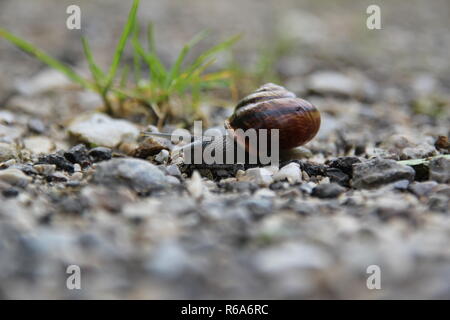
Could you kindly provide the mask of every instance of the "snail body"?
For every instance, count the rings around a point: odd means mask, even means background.
[[[317,133],[320,127],[321,118],[319,112],[314,105],[305,100],[299,98],[293,93],[280,86],[270,83],[264,85],[251,94],[241,100],[237,105],[232,116],[225,121],[225,128],[235,130],[240,129],[244,130],[253,129],[258,130],[263,129],[267,129],[270,135],[271,130],[275,129],[279,129],[279,150],[288,150],[300,146],[310,141]],[[243,138],[236,135],[235,139],[239,143],[243,143]]]

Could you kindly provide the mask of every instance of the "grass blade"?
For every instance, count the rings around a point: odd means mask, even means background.
[[[129,13],[128,19],[125,25],[124,29],[120,38],[114,54],[113,60],[110,68],[104,90],[108,91],[115,77],[117,70],[119,66],[122,55],[129,37],[133,30],[136,24],[136,18],[140,0],[134,0],[132,7]]]
[[[148,66],[149,70],[149,74],[152,81],[154,85],[159,86],[163,84],[166,77],[166,71],[164,67],[158,57],[152,53],[147,53],[138,40],[133,40],[132,42],[134,49],[144,60]]]
[[[181,69],[181,65],[182,65],[187,55],[193,46],[203,39],[207,34],[206,30],[198,34],[191,39],[183,48],[177,58],[174,64],[168,74],[165,84],[165,88],[169,88],[172,84],[172,83],[179,75]]]
[[[89,68],[97,86],[100,91],[102,88],[102,82],[104,77],[104,73],[101,70],[95,63],[92,52],[87,39],[83,37],[82,38],[82,43],[85,56],[88,62]]]
[[[31,44],[17,37],[11,33],[4,29],[0,28],[0,37],[4,38],[25,52],[34,56],[41,61],[51,67],[59,71],[64,74],[70,79],[75,82],[87,89],[96,90],[95,86],[91,83],[77,74],[73,69],[66,65],[53,58],[41,50],[37,48]]]
[[[195,72],[195,70],[202,66],[204,62],[214,55],[222,51],[224,51],[231,47],[232,45],[240,39],[241,35],[236,35],[215,46],[214,46],[200,55],[186,71],[189,74]]]

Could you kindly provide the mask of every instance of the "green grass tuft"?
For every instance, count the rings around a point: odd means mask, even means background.
[[[111,64],[107,71],[102,70],[95,61],[88,39],[82,37],[81,42],[86,60],[87,60],[92,79],[87,79],[81,76],[71,67],[53,58],[33,45],[4,29],[0,28],[0,37],[4,38],[22,50],[32,55],[49,66],[61,72],[74,82],[86,89],[93,90],[101,96],[107,113],[118,115],[112,105],[118,101],[122,102],[128,99],[136,100],[144,106],[149,107],[158,118],[158,124],[162,125],[172,111],[171,99],[175,98],[183,100],[182,110],[186,118],[199,116],[199,107],[203,90],[228,86],[231,79],[231,70],[225,70],[206,73],[207,68],[213,64],[217,55],[230,49],[240,36],[232,37],[223,42],[216,45],[202,53],[189,64],[186,60],[188,55],[196,44],[206,37],[207,32],[202,32],[195,36],[183,47],[173,65],[166,67],[161,58],[157,53],[154,38],[154,29],[152,23],[148,24],[146,38],[148,43],[145,47],[140,39],[140,32],[137,20],[137,14],[140,0],[134,0],[120,38],[116,47]],[[129,41],[133,50],[133,57],[131,66],[122,62],[122,56]],[[149,71],[144,73],[143,65]],[[115,79],[120,72],[120,79]],[[132,77],[133,86],[129,84]]]

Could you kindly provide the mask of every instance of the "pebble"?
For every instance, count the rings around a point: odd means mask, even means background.
[[[302,268],[313,269],[320,269],[329,266],[332,262],[331,255],[316,245],[301,243],[291,243],[287,242],[272,248],[267,249],[262,251],[256,256],[255,261],[257,268],[264,273],[273,274],[277,274],[298,270]]]
[[[199,172],[198,171],[194,171],[190,179],[188,179],[186,183],[186,187],[191,196],[196,199],[200,199],[204,193],[205,191],[205,187],[203,184],[202,178]]]
[[[21,170],[13,168],[8,168],[8,169],[0,171],[0,181],[2,181],[8,183],[13,186],[24,187],[26,187],[32,180],[32,178],[23,173]]]
[[[307,88],[312,91],[320,93],[329,94],[333,94],[347,96],[354,96],[361,95],[363,89],[358,81],[344,74],[332,71],[322,71],[312,74],[307,80]]]
[[[437,154],[437,151],[435,147],[427,143],[422,143],[418,145],[413,147],[408,147],[403,149],[400,155],[400,158],[404,160],[409,159],[416,159],[428,157],[433,156]]]
[[[73,136],[84,142],[100,146],[112,148],[116,147],[123,142],[134,141],[139,137],[139,129],[133,124],[125,120],[116,120],[104,114],[96,113],[91,114],[85,114],[75,119],[68,127],[68,132]]]
[[[309,183],[304,183],[300,186],[300,190],[308,194],[311,194],[316,186],[316,184],[312,182],[307,182]]]
[[[328,177],[329,177],[331,182],[335,182],[343,186],[349,186],[350,177],[342,171],[340,169],[334,168],[327,168],[326,173]]]
[[[27,78],[26,80],[17,81],[16,88],[21,94],[30,96],[50,91],[55,89],[64,87],[70,85],[71,81],[65,75],[58,71],[53,69],[46,69],[31,78]]]
[[[51,154],[49,155],[43,156],[39,158],[38,164],[52,164],[56,165],[57,169],[66,171],[70,173],[74,173],[74,165],[62,156],[58,154]]]
[[[8,160],[17,158],[17,150],[15,144],[6,143],[4,142],[0,142],[0,162],[3,162]]]
[[[438,157],[430,161],[429,168],[429,174],[430,180],[432,180],[436,181],[440,183],[450,183],[450,159],[448,158],[442,157]]]
[[[304,147],[297,147],[288,150],[284,150],[280,152],[280,157],[282,161],[287,160],[304,159],[308,159],[312,157],[313,156],[312,152],[308,149]]]
[[[169,151],[164,149],[163,149],[155,156],[155,161],[159,163],[167,163],[169,159]]]
[[[418,197],[427,196],[432,192],[433,188],[437,186],[438,184],[437,182],[433,181],[428,181],[426,182],[417,182],[411,183],[408,187],[409,190]]]
[[[180,179],[182,178],[182,175],[180,170],[178,166],[173,164],[166,167],[165,167],[167,174],[171,175],[172,176],[176,177]]]
[[[64,157],[69,161],[72,163],[81,165],[82,167],[86,167],[90,164],[90,160],[88,155],[88,151],[85,145],[83,144],[78,144],[70,149],[66,152],[64,152]]]
[[[57,171],[52,174],[48,176],[47,177],[47,181],[50,182],[65,182],[69,180],[67,174],[66,176],[63,172]]]
[[[286,180],[291,184],[293,184],[298,183],[302,181],[302,175],[299,164],[294,162],[291,162],[283,167],[276,173],[274,174],[273,178],[275,181],[279,181]]]
[[[34,133],[41,134],[45,132],[46,130],[46,128],[44,124],[41,120],[37,118],[32,118],[34,119],[30,119],[27,124],[29,130]]]
[[[335,159],[326,162],[327,165],[332,168],[336,168],[340,170],[347,175],[351,177],[352,176],[353,168],[353,164],[357,163],[361,163],[361,160],[358,158],[353,156],[350,156],[346,157],[339,157]]]
[[[88,154],[92,158],[94,162],[98,162],[108,160],[112,158],[112,150],[108,148],[104,147],[97,147],[91,149]]]
[[[37,154],[47,154],[52,152],[55,148],[55,146],[51,139],[47,137],[43,136],[31,136],[33,137],[28,137],[24,139],[23,140],[24,147],[32,152],[32,153]]]
[[[353,173],[352,186],[357,189],[377,187],[381,185],[403,180],[414,181],[415,172],[413,168],[400,164],[393,160],[376,158],[371,160],[353,165]]]
[[[50,175],[54,173],[56,169],[56,165],[52,164],[36,164],[32,167],[40,174],[46,176]]]
[[[270,185],[274,180],[273,180],[271,171],[268,170],[263,168],[249,168],[251,169],[247,169],[244,173],[241,173],[237,174],[238,181],[245,181],[252,182],[260,186],[264,186],[265,187]]]
[[[93,176],[93,181],[97,183],[112,186],[119,184],[125,185],[133,189],[138,192],[147,192],[164,188],[168,183],[166,177],[158,167],[144,160],[129,158],[117,158],[99,163]]]
[[[311,195],[320,198],[334,198],[338,197],[341,193],[345,192],[345,188],[336,183],[329,183],[325,184],[321,184],[315,187],[312,191]]]

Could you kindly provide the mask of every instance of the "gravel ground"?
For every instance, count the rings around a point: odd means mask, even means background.
[[[116,119],[94,112],[101,102],[95,95],[76,88],[59,75],[0,40],[0,299],[28,298],[123,298],[127,299],[182,298],[353,298],[450,298],[450,164],[448,139],[450,132],[450,38],[448,18],[450,7],[448,1],[378,1],[382,11],[382,30],[372,31],[365,28],[367,1],[208,1],[146,1],[142,1],[139,19],[155,21],[158,45],[165,61],[171,62],[182,45],[194,34],[205,27],[221,37],[246,31],[235,51],[239,62],[250,69],[260,51],[283,42],[291,45],[273,67],[285,87],[315,104],[322,114],[322,125],[317,137],[276,168],[195,168],[184,166],[171,156],[172,146],[165,141],[143,140],[138,134],[145,127],[125,119]],[[74,1],[26,0],[0,1],[0,24],[86,72],[78,39],[79,33],[65,29],[65,8]],[[75,1],[81,6],[84,22],[82,32],[92,39],[95,55],[106,66],[131,1]],[[81,290],[66,289],[66,267],[75,264],[82,268]],[[235,103],[230,100],[225,109],[204,106],[212,125],[221,125]],[[381,267],[381,290],[369,290],[366,285],[369,265]],[[401,161],[433,157],[425,164],[407,165]]]

